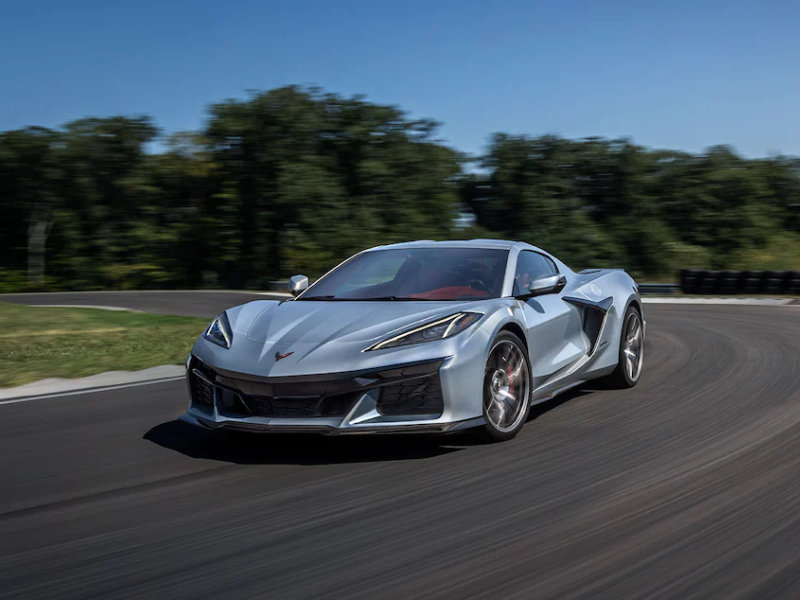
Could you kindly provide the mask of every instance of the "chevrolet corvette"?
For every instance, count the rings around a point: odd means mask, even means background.
[[[531,406],[588,381],[601,378],[609,385],[624,389],[636,385],[643,365],[645,325],[637,283],[621,269],[591,269],[575,272],[550,253],[526,243],[495,240],[464,241],[420,241],[376,247],[353,255],[309,286],[307,277],[298,274],[289,280],[291,295],[281,300],[259,300],[228,309],[214,319],[197,340],[185,364],[191,403],[182,419],[197,426],[259,432],[380,433],[413,432],[447,432],[476,427],[492,441],[513,438],[525,424]]]

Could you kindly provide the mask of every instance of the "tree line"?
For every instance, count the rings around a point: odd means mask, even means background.
[[[566,139],[554,136],[493,135],[485,156],[472,160],[436,139],[438,122],[412,119],[400,109],[293,85],[211,105],[204,129],[162,137],[150,117],[83,118],[56,129],[33,127],[0,133],[0,291],[214,287],[258,289],[298,271],[315,277],[359,249],[402,240],[498,237],[528,241],[551,251],[574,267],[623,267],[641,278],[669,279],[678,268],[800,269],[800,159],[782,156],[746,160],[724,145],[699,154],[642,148],[625,139]]]

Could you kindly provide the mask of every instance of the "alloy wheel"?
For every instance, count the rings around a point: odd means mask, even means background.
[[[506,433],[514,430],[526,416],[530,387],[530,376],[528,364],[523,353],[523,349],[509,339],[503,339],[495,343],[490,352],[486,367],[485,378],[484,404],[485,414],[491,425],[500,432]]]

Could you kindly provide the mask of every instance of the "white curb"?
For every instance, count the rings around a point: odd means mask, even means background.
[[[102,389],[112,387],[180,378],[184,376],[184,365],[162,365],[137,371],[110,371],[86,377],[73,379],[57,378],[47,378],[20,386],[7,388],[0,388],[0,404],[25,398],[58,395],[71,392],[90,392],[95,389]]]

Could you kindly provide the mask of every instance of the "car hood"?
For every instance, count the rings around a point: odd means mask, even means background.
[[[355,302],[337,301],[292,301],[274,304],[264,307],[248,326],[246,332],[247,339],[252,342],[294,344],[324,344],[334,340],[345,338],[352,341],[370,342],[399,329],[458,312],[463,303],[387,301],[359,301]]]
[[[368,368],[384,361],[385,355],[392,350],[363,353],[364,349],[389,336],[420,324],[464,310],[480,310],[480,305],[488,302],[388,301],[257,301],[227,310],[233,333],[233,343],[229,351],[201,339],[195,349],[202,359],[208,357],[214,364],[230,370],[267,376],[287,376],[311,373],[332,373]],[[420,346],[430,346],[434,344],[420,344],[404,349],[403,354],[420,350]]]

